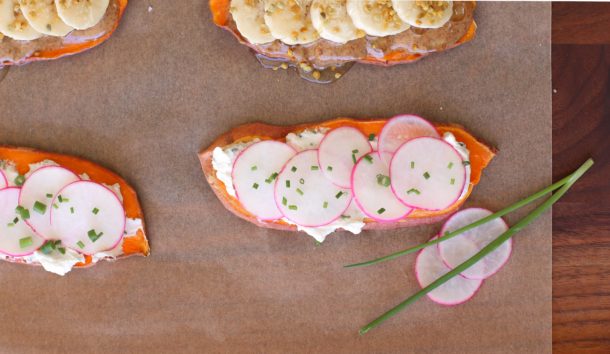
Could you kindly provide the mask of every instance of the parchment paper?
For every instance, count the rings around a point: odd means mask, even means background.
[[[278,123],[305,122],[340,116],[359,117],[387,117],[400,113],[416,113],[435,121],[459,123],[500,150],[467,204],[497,210],[550,183],[551,170],[550,3],[480,3],[475,17],[479,25],[477,38],[469,44],[414,64],[390,68],[357,65],[336,84],[323,86],[307,83],[291,72],[264,70],[244,46],[212,24],[206,0],[131,0],[117,34],[100,47],[75,57],[12,69],[0,86],[0,143],[27,146],[85,157],[117,171],[137,188],[145,213],[153,255],[75,271],[63,278],[32,267],[0,263],[0,353],[49,352],[140,353],[265,352],[542,353],[551,351],[551,226],[549,213],[516,236],[512,258],[503,270],[486,282],[470,302],[456,307],[441,307],[424,298],[366,336],[359,337],[357,329],[419,289],[413,273],[414,255],[368,269],[343,269],[341,265],[380,256],[426,240],[439,230],[440,225],[354,235],[341,231],[319,247],[306,235],[260,229],[231,215],[223,208],[203,179],[196,153],[231,126],[256,120]],[[525,214],[525,209],[507,218],[512,223]]]

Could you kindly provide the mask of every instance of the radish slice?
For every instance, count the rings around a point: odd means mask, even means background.
[[[338,187],[325,177],[318,163],[318,150],[307,150],[299,153],[289,160],[280,173],[275,188],[275,200],[278,207],[284,216],[295,224],[306,227],[315,227],[327,225],[340,217],[348,207],[352,198],[350,190]]]
[[[468,231],[460,235],[445,241],[438,244],[438,248],[440,256],[448,267],[453,268],[462,263],[477,253],[500,235],[508,230],[508,226],[500,217]],[[471,267],[461,273],[465,277],[471,279],[484,279],[489,277],[499,271],[508,260],[512,250],[512,239],[510,239],[498,248]],[[441,230],[441,234],[451,232],[479,220],[492,214],[489,210],[478,208],[469,208],[458,212],[448,219]]]
[[[24,222],[22,216],[16,212],[19,201],[20,188],[11,187],[0,190],[0,253],[15,257],[24,256],[31,254],[44,244],[45,240],[35,234],[31,228]]]
[[[400,147],[396,152],[391,162],[390,173],[392,189],[398,198],[405,204],[413,208],[432,210],[441,210],[448,207],[458,200],[463,190],[466,178],[466,174],[462,159],[458,152],[449,144],[441,139],[426,137],[411,140]]]
[[[62,243],[79,252],[86,254],[92,254],[114,248],[122,239],[126,224],[125,212],[121,202],[115,193],[103,185],[90,181],[78,181],[67,185],[60,191],[53,202],[59,207],[51,209],[51,224],[61,237]],[[58,201],[61,195],[62,202]]]
[[[384,126],[379,136],[379,140],[378,151],[393,153],[403,144],[408,141],[418,137],[430,137],[441,138],[435,127],[428,121],[418,116],[412,115],[400,115],[389,120]],[[389,166],[390,160],[384,158],[384,160]]]
[[[296,151],[288,145],[277,141],[268,140],[256,143],[243,150],[235,160],[232,171],[232,178],[237,197],[244,208],[249,212],[262,220],[273,220],[281,218],[282,214],[275,204],[274,195],[275,180],[280,171],[287,161],[295,155]]]
[[[0,189],[4,189],[4,188],[8,187],[8,180],[5,174],[1,169],[0,171]]]
[[[413,209],[406,206],[397,199],[390,187],[389,168],[377,152],[373,152],[361,158],[353,169],[352,178],[352,189],[355,200],[360,209],[368,216],[378,221],[384,222],[396,221],[408,215]],[[392,155],[388,153],[381,153],[381,155]]]
[[[27,178],[21,189],[21,193],[19,199],[19,204],[30,211],[30,219],[26,220],[28,224],[38,235],[46,239],[58,239],[60,235],[59,236],[51,226],[50,219],[50,215],[53,200],[61,189],[67,185],[80,179],[76,174],[62,167],[54,166],[47,166],[38,169]]]
[[[475,294],[482,284],[482,280],[467,279],[463,277],[456,276],[439,287],[428,293],[427,296],[435,302],[445,305],[456,305],[464,302],[470,299]],[[431,246],[421,250],[416,259],[415,266],[416,275],[418,282],[422,288],[427,286],[451,270],[443,262],[439,255],[437,247]]]
[[[319,163],[325,176],[336,185],[345,188],[351,188],[351,174],[355,164],[360,157],[372,151],[371,146],[367,138],[358,129],[351,127],[342,127],[333,130],[326,134],[319,146],[318,155]]]

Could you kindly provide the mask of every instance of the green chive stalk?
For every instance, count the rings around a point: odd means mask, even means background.
[[[470,267],[495,250],[514,235],[536,219],[547,210],[568,191],[571,187],[593,164],[593,159],[588,159],[585,163],[569,176],[560,189],[547,200],[493,241],[473,256],[433,282],[408,298],[393,308],[360,329],[359,333],[362,335],[389,319],[414,302],[458,275]]]

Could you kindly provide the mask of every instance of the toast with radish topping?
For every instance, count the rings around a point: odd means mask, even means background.
[[[460,126],[432,124],[420,117],[412,115],[402,115],[389,119],[360,120],[341,118],[323,122],[290,126],[280,126],[258,123],[241,125],[224,134],[199,153],[200,162],[206,179],[224,206],[236,215],[259,226],[281,230],[306,232],[320,242],[330,233],[342,229],[356,233],[369,229],[389,229],[431,223],[445,219],[460,208],[479,181],[483,170],[495,155],[495,150],[484,144]]]
[[[0,147],[0,259],[11,262],[43,266],[46,270],[63,276],[72,269],[90,266],[102,260],[115,260],[134,255],[148,256],[150,251],[144,228],[143,213],[134,190],[124,179],[107,169],[88,161],[75,157],[23,148]]]

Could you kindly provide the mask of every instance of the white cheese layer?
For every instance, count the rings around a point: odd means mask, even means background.
[[[230,196],[235,197],[236,195],[232,180],[232,170],[234,161],[242,150],[256,142],[261,141],[258,138],[251,141],[235,143],[228,145],[222,148],[218,147],[214,148],[212,163],[213,167],[216,172],[216,177],[224,183],[226,191]]]

